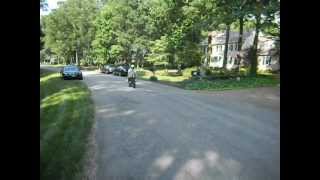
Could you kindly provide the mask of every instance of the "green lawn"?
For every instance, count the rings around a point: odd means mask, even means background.
[[[60,74],[42,70],[40,73],[40,179],[47,180],[65,179],[68,180],[78,179],[81,175],[86,150],[88,142],[88,136],[92,128],[94,116],[94,109],[93,102],[90,97],[90,92],[84,83],[78,80],[62,80],[59,75]]]
[[[186,81],[191,78],[191,70],[195,70],[195,68],[190,68],[185,70],[181,76],[175,75],[169,73],[164,70],[159,70],[155,72],[155,74],[157,78],[159,83],[162,83],[175,86],[181,87],[182,83],[182,82]],[[139,69],[137,72],[138,76],[139,79],[148,80],[150,80],[150,77],[154,75],[153,74],[151,71],[143,69]]]
[[[259,76],[255,77],[244,77],[239,80],[241,81],[239,81],[235,79],[215,80],[192,80],[184,82],[183,81],[183,86],[185,89],[192,90],[213,90],[215,91],[224,90],[245,89],[250,88],[265,87],[269,87],[276,86],[280,83],[279,79],[273,76]]]
[[[54,67],[58,67],[58,68],[66,66],[63,64],[46,64],[46,65]]]
[[[259,75],[256,77],[242,77],[239,82],[235,78],[231,79],[204,80],[193,80],[191,77],[191,72],[197,69],[195,68],[186,68],[181,76],[167,74],[164,70],[160,70],[155,73],[159,83],[162,83],[175,86],[186,89],[191,90],[214,90],[212,91],[221,90],[243,89],[248,88],[262,87],[277,86],[280,82],[279,78],[272,74],[267,74]],[[138,78],[145,80],[149,80],[153,73],[145,69],[141,69],[136,72],[138,72]]]

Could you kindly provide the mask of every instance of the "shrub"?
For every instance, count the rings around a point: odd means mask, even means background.
[[[214,66],[213,71],[221,71],[222,69],[223,68],[215,67]]]
[[[151,76],[150,79],[152,81],[158,81],[157,77],[155,76]]]
[[[211,69],[209,68],[205,68],[205,74],[206,76],[210,76],[214,74],[213,73]]]
[[[247,75],[248,71],[248,69],[246,68],[241,68],[240,70],[240,74],[244,76]]]
[[[197,67],[190,67],[192,68],[187,68],[182,71],[182,75],[187,77],[191,76],[191,72],[194,71],[198,70],[197,69]]]
[[[88,66],[87,60],[86,62],[84,59],[81,59],[80,61],[80,65],[84,66]]]
[[[146,74],[146,72],[144,71],[140,71],[142,70],[136,72],[138,76],[145,76]]]
[[[179,71],[175,73],[175,76],[183,76],[183,72],[181,71]]]
[[[157,74],[161,76],[167,76],[168,74],[169,73],[165,70],[157,70],[156,73]]]
[[[226,70],[221,68],[214,68],[213,70],[208,69],[206,72],[207,77],[205,79],[209,80],[224,79],[236,79],[234,78],[241,76],[239,77],[244,77],[245,75],[245,73],[240,73],[235,69],[230,70]],[[207,72],[209,71],[209,70],[210,70],[210,71],[211,72]]]

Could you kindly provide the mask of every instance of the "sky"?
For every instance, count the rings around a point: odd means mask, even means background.
[[[46,14],[50,13],[51,10],[57,8],[57,2],[60,1],[66,1],[64,0],[47,0],[48,4],[48,11],[44,11],[40,10],[40,15],[48,15]]]

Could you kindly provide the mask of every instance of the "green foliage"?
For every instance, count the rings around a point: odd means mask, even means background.
[[[155,76],[151,76],[150,79],[152,81],[158,81],[158,78]]]
[[[65,4],[47,16],[42,18],[41,27],[45,36],[41,35],[44,42],[44,46],[51,49],[54,54],[61,58],[65,62],[69,62],[71,58],[75,59],[75,52],[78,52],[79,59],[86,59],[89,64],[100,64],[121,62],[125,62],[129,63],[135,61],[137,65],[152,65],[170,67],[177,67],[179,64],[187,67],[199,66],[203,56],[199,44],[201,40],[207,38],[207,32],[215,30],[225,30],[228,25],[231,25],[231,30],[238,30],[240,17],[244,19],[244,29],[253,28],[258,27],[259,30],[270,35],[279,37],[280,27],[277,17],[279,13],[279,4],[277,0],[270,0],[257,2],[256,0],[191,0],[187,1],[183,0],[110,0],[67,0]],[[261,22],[257,24],[257,17],[261,18]]]
[[[147,22],[145,14],[147,9],[145,8],[137,1],[119,0],[121,1],[109,0],[99,14],[95,22],[96,30],[96,34],[94,40],[92,44],[95,50],[95,54],[99,61],[106,61],[112,63],[118,61],[123,61],[130,62],[134,59],[142,62],[147,50],[148,42],[145,37],[148,33],[145,29]]]
[[[94,30],[93,21],[96,15],[97,8],[96,7],[96,0],[68,0],[59,8],[48,15],[42,18],[44,29],[45,36],[44,39],[45,43],[45,47],[49,48],[57,55],[64,58],[66,61],[70,61],[70,58],[75,56],[75,52],[78,51],[79,59],[83,58],[84,54],[83,51],[89,51],[91,42],[94,36]]]
[[[169,60],[168,46],[169,46],[168,40],[166,36],[162,36],[161,39],[153,41],[151,44],[152,44],[150,48],[151,52],[148,56],[147,59],[147,61],[155,65],[167,65]]]
[[[188,67],[196,66],[200,66],[201,62],[201,53],[199,47],[196,43],[188,42],[182,49],[182,50],[177,53],[177,54],[179,58],[177,61],[179,64],[183,64]]]
[[[212,74],[212,70],[209,68],[205,68],[205,72],[204,70],[206,76],[211,76]]]
[[[88,62],[84,59],[81,59],[80,62],[81,65],[84,66],[88,66]]]
[[[189,67],[191,68],[187,68],[182,71],[182,75],[187,77],[191,77],[191,73],[192,71],[196,71],[197,69],[197,67]]]
[[[51,56],[52,58],[52,53],[50,49],[49,48],[45,48],[45,49],[40,50],[40,61],[42,62],[46,62],[50,61]]]
[[[110,59],[108,60],[111,60],[107,63],[113,63],[118,62],[118,58],[122,56],[121,55],[125,50],[122,46],[118,45],[112,45],[110,49]]]

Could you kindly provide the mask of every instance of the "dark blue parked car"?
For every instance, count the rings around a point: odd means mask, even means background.
[[[76,79],[83,80],[83,77],[82,72],[81,72],[79,67],[74,65],[67,65],[69,66],[65,66],[61,71],[62,78],[66,80],[67,79]]]
[[[115,68],[113,72],[114,75],[125,76],[127,76],[129,68],[129,65],[125,64],[126,65],[120,65]]]

